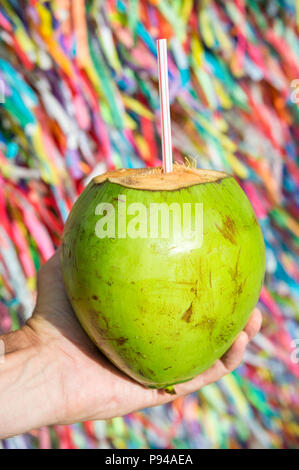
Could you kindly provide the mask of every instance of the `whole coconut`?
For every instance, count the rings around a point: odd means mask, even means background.
[[[172,173],[164,174],[160,168],[132,170],[119,170],[98,176],[91,181],[75,203],[65,226],[62,248],[62,271],[67,294],[80,323],[90,338],[119,369],[146,386],[170,390],[172,385],[189,380],[209,367],[228,350],[237,335],[244,327],[253,308],[257,302],[263,281],[265,265],[265,248],[262,234],[253,210],[246,196],[234,178],[226,173],[175,166]]]

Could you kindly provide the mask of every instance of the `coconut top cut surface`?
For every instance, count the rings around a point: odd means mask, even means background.
[[[134,169],[120,169],[104,173],[93,178],[94,184],[100,184],[106,181],[124,186],[125,187],[134,189],[160,191],[162,190],[167,191],[176,190],[200,184],[217,182],[225,178],[230,177],[230,175],[224,172],[212,170],[200,169],[192,168],[180,165],[174,165],[172,173],[164,173],[162,167]]]

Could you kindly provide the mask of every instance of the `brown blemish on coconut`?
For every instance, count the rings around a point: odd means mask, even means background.
[[[233,313],[235,312],[239,299],[244,290],[248,277],[247,275],[246,277],[242,282],[238,282],[238,279],[235,280],[236,282],[235,288],[232,295],[233,295],[234,299],[233,307],[232,312]]]
[[[90,315],[92,325],[95,330],[96,331],[102,335],[105,335],[108,331],[108,324],[106,321],[106,319],[104,319],[106,325],[105,328],[102,328],[99,323],[100,315],[101,317],[101,312],[97,310],[93,309],[90,308],[88,311]]]
[[[112,201],[122,202],[125,203],[126,201],[120,197],[120,195],[114,197],[113,196]]]
[[[116,341],[117,345],[121,346],[122,345],[128,341],[128,338],[123,337],[119,337],[114,339]]]
[[[211,275],[211,271],[209,271],[209,284],[212,289],[212,282]]]
[[[217,344],[217,345],[221,346],[222,345],[228,341],[232,335],[233,329],[234,331],[235,323],[233,322],[228,322],[227,324],[222,327],[222,331],[216,336],[215,341]]]
[[[95,331],[100,335],[101,339],[106,340],[112,340],[112,341],[116,338],[109,336],[110,327],[109,329],[109,325],[108,320],[99,310],[92,309],[88,310],[91,316],[91,323]]]
[[[235,298],[233,303],[232,312],[230,313],[234,314],[237,306],[237,299]]]
[[[92,298],[94,300],[98,300],[98,296],[97,295],[93,295]]]
[[[146,359],[146,356],[139,351],[136,351],[135,353],[137,356],[143,358],[141,359]]]
[[[182,320],[188,323],[190,323],[193,312],[192,307],[192,302],[189,307],[183,315],[182,318]]]
[[[191,289],[191,293],[195,294],[194,295],[194,297],[198,296],[198,291],[196,287],[194,288],[193,286]]]
[[[234,277],[236,281],[237,280],[239,276],[239,265],[240,259],[241,249],[239,249],[236,263],[235,269],[235,273]]]
[[[240,296],[242,293],[244,289],[247,279],[247,278],[242,281],[244,282],[236,283],[235,294],[236,296]]]
[[[194,286],[194,281],[176,281],[177,286],[178,285],[185,286],[191,285]],[[194,290],[194,287],[193,288]],[[192,292],[192,289],[191,290]]]
[[[141,377],[146,378],[146,375],[145,377],[144,372],[140,369],[137,370],[137,371]]]
[[[238,281],[239,277],[239,265],[240,259],[241,249],[239,249],[236,262],[235,267],[234,269],[228,268],[228,272],[229,272],[233,281]]]
[[[217,224],[216,223],[216,227],[218,230],[223,236],[225,238],[235,245],[236,243],[235,237],[236,231],[236,225],[234,220],[229,216],[225,216],[223,219],[222,227],[221,227]]]
[[[104,321],[106,330],[108,331],[109,325],[108,320],[105,316],[101,315],[101,319]]]
[[[221,180],[231,176],[224,172],[212,170],[208,170],[192,168],[181,165],[174,165],[172,173],[164,173],[162,167],[134,169],[120,169],[104,173],[93,178],[93,182],[96,184],[101,184],[107,181],[124,186],[129,188],[136,189],[158,191],[166,191],[177,190],[183,188],[187,188],[199,184],[221,182]]]
[[[216,323],[216,319],[215,318],[211,318],[207,316],[203,316],[198,323],[195,324],[195,327],[199,327],[206,330],[210,330],[211,333]]]
[[[81,302],[83,299],[81,297],[77,297],[71,296],[72,301],[79,302]]]

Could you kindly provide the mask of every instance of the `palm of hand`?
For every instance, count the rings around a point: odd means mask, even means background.
[[[236,368],[241,361],[248,341],[259,331],[261,324],[261,315],[258,309],[254,310],[245,328],[240,334],[228,352],[209,369],[192,380],[175,387],[176,395],[170,395],[164,391],[148,389],[137,383],[121,372],[108,361],[92,343],[81,327],[75,316],[65,293],[60,266],[59,249],[55,254],[41,269],[38,278],[38,294],[37,303],[34,314],[27,324],[33,342],[42,348],[46,348],[57,370],[59,387],[58,392],[61,405],[61,423],[71,423],[85,420],[104,419],[125,414],[142,408],[166,403],[179,396],[187,394],[197,390],[203,386],[215,381]]]

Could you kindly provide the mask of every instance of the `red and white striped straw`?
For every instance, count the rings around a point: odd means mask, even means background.
[[[168,78],[167,49],[167,39],[159,39],[157,42],[158,62],[159,80],[160,105],[161,119],[162,148],[163,162],[163,169],[164,173],[172,172],[173,167],[172,156],[171,130],[170,117],[169,95]]]

